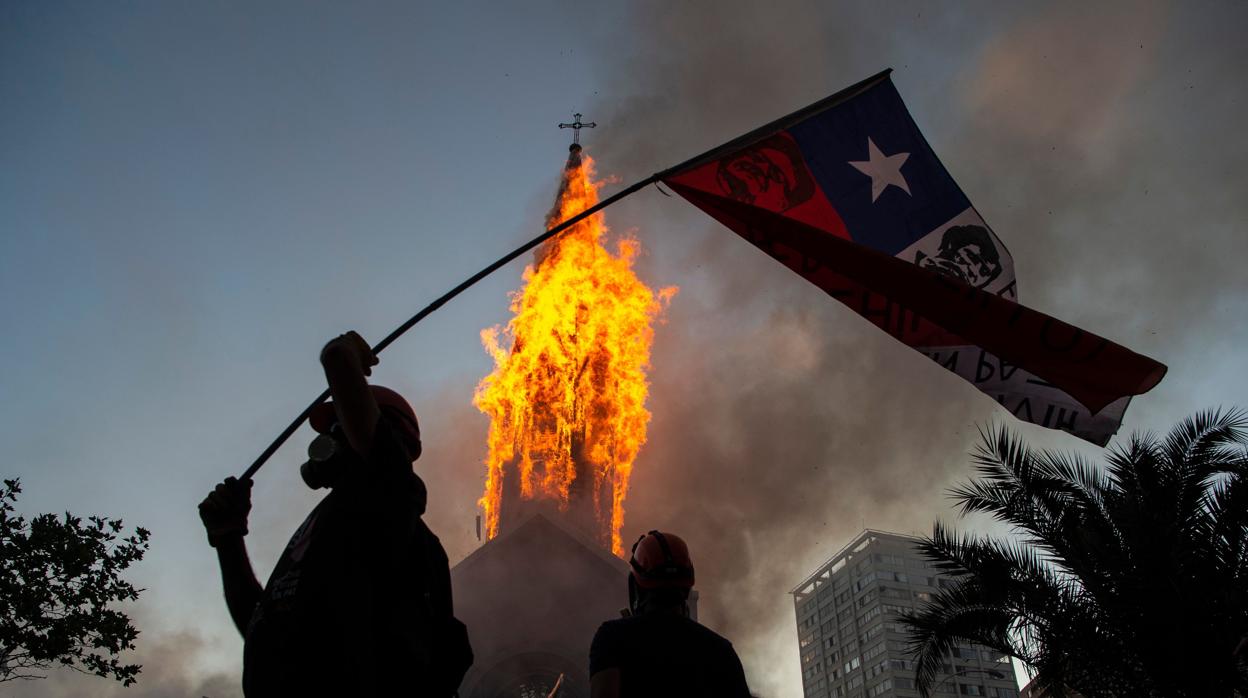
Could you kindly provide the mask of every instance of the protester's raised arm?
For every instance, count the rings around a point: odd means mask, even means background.
[[[376,400],[369,389],[366,377],[371,374],[371,367],[378,363],[378,359],[360,335],[352,330],[328,342],[322,350],[320,359],[325,372],[336,416],[352,448],[361,455],[368,453],[373,441],[380,413]]]
[[[222,576],[225,598],[231,618],[241,635],[245,637],[248,625],[262,594],[262,588],[257,579],[251,566],[243,538],[237,537],[218,544],[216,548]]]
[[[252,614],[259,601],[262,590],[249,561],[243,537],[248,533],[247,519],[251,506],[250,500],[251,480],[241,480],[231,477],[218,485],[199,505],[199,513],[207,534],[209,543],[217,551],[226,602],[232,619],[241,634],[245,635]]]

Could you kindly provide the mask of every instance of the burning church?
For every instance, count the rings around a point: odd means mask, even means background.
[[[589,696],[588,647],[598,624],[616,616],[627,603],[625,546],[621,538],[631,468],[645,440],[648,421],[646,375],[656,319],[677,289],[651,290],[636,275],[632,266],[640,247],[635,239],[621,239],[613,252],[606,247],[603,214],[592,215],[545,244],[524,273],[524,287],[512,296],[510,323],[481,333],[496,368],[478,386],[473,403],[490,418],[485,491],[480,500],[487,542],[452,569],[456,614],[470,627],[476,660],[460,691],[465,698],[545,697],[563,676],[558,695],[564,698]],[[558,199],[546,222],[550,227],[598,202],[592,160],[574,143],[563,172]]]

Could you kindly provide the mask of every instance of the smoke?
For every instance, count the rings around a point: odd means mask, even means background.
[[[1245,105],[1224,88],[1248,61],[1248,49],[1229,39],[1224,23],[1244,20],[1242,6],[1239,19],[1216,12],[1184,13],[1185,7],[1150,3],[1116,7],[1057,7],[1013,23],[961,72],[957,94],[965,108],[965,122],[948,149],[970,164],[959,178],[1010,246],[1019,262],[1020,290],[1025,301],[1090,326],[1145,351],[1163,353],[1174,346],[1165,336],[1184,329],[1173,320],[1207,321],[1223,296],[1243,296],[1248,285],[1237,271],[1248,248],[1243,224],[1248,205],[1239,194],[1248,184],[1243,139],[1225,140],[1245,118]],[[1123,312],[1126,296],[1148,312]]]
[[[133,698],[242,698],[241,681],[233,672],[203,671],[202,658],[213,649],[201,635],[192,630],[152,634],[141,633],[136,643],[136,651],[121,656],[124,663],[137,663],[143,665],[136,684],[126,688],[114,680],[79,673],[66,669],[54,669],[43,680],[15,681],[5,685],[6,694],[18,698],[32,697],[53,698],[90,695],[100,698],[126,697]]]
[[[1131,97],[1153,70],[1165,17],[1164,7],[1158,2],[1135,3],[1129,10],[1104,6],[1063,7],[1013,23],[992,39],[967,69],[970,78],[963,83],[961,96],[977,126],[997,125],[984,133],[995,139],[994,149],[1010,141],[1032,150],[1051,149],[1057,141],[1088,154],[1089,160],[1080,164],[1108,167],[1127,144],[1128,127],[1137,115],[1130,112]],[[1069,37],[1080,46],[1076,51],[1057,50],[1063,38],[1081,30],[1113,26],[1116,30],[1091,41],[1091,36]]]

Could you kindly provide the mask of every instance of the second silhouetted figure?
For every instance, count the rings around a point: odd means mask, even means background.
[[[591,698],[669,698],[750,698],[741,663],[730,642],[690,618],[688,599],[694,583],[694,570],[686,543],[675,534],[650,531],[634,544],[630,561],[629,592],[629,616],[602,624],[596,633],[590,650]]]

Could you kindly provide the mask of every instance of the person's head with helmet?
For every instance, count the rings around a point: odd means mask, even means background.
[[[334,401],[319,403],[309,414],[309,424],[319,435],[308,448],[309,459],[301,468],[301,474],[306,484],[311,488],[332,487],[340,471],[355,454],[346,454],[348,458],[343,458],[344,452],[353,450],[341,425]],[[377,407],[380,418],[385,420],[396,438],[397,446],[402,449],[408,461],[413,462],[420,457],[422,450],[421,436],[416,414],[408,402],[398,392],[383,386],[369,384],[368,389]]]
[[[730,641],[691,618],[689,600],[696,577],[686,541],[673,533],[651,530],[634,542],[629,561],[629,610],[624,617],[604,622],[594,635],[589,652],[591,698],[628,698],[662,696],[715,696],[719,698],[751,698],[741,663]]]
[[[652,530],[639,538],[633,545],[630,558],[629,595],[629,611],[635,615],[658,612],[673,612],[688,616],[688,599],[695,580],[695,573],[687,545],[683,539],[674,534]]]
[[[422,449],[420,430],[414,410],[402,396],[389,388],[368,384],[366,378],[378,361],[368,344],[356,332],[348,332],[330,341],[321,352],[321,359],[330,388],[331,401],[318,404],[309,412],[308,423],[319,435],[308,448],[309,459],[300,470],[306,484],[314,489],[334,486],[342,474],[352,469],[359,460],[381,455],[376,437],[379,425],[385,424],[390,437],[379,442],[384,446],[384,461],[410,463],[419,458]]]

